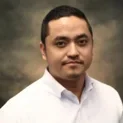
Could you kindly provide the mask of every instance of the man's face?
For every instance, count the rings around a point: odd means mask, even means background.
[[[84,74],[85,72],[89,67],[92,61],[93,44],[92,37],[89,31],[86,21],[77,17],[73,16],[69,16],[71,17],[62,17],[59,19],[50,21],[48,25],[49,29],[49,32],[47,37],[46,38],[45,43],[46,41],[45,46],[42,44],[40,45],[43,56],[44,59],[47,60],[49,71],[55,78],[63,79],[68,80],[72,80],[77,78]]]

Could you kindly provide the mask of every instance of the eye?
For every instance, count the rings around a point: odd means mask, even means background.
[[[64,41],[57,41],[56,44],[57,47],[62,48],[66,46],[66,42]]]
[[[87,44],[88,40],[86,39],[82,39],[77,41],[78,45],[83,46]]]

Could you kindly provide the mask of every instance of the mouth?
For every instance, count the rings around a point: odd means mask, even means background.
[[[80,61],[67,61],[69,62],[64,62],[63,65],[79,65],[84,63]]]

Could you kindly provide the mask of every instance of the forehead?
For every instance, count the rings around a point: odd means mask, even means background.
[[[62,17],[56,20],[54,20],[50,21],[48,25],[49,31],[49,36],[55,37],[56,36],[62,36],[60,35],[64,36],[68,36],[73,37],[76,35],[79,35],[84,33],[85,34],[89,36],[91,36],[91,35],[86,22],[85,20],[74,16],[70,16],[68,17]]]

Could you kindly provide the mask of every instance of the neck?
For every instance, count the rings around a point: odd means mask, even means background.
[[[85,82],[84,83],[85,78],[85,74],[83,74],[83,75],[76,79],[72,80],[67,80],[56,78],[56,79],[60,84],[73,93],[78,97],[79,101],[80,101],[80,100],[84,86]]]

